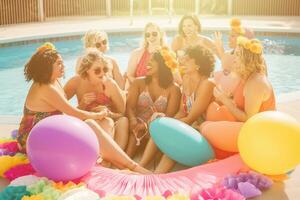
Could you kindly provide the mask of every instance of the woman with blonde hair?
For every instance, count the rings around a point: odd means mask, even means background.
[[[165,46],[165,40],[164,42],[165,37],[164,33],[157,24],[151,22],[147,24],[146,23],[143,34],[143,42],[142,46],[132,51],[128,64],[127,73],[126,75],[129,81],[129,83],[132,83],[137,77],[141,77],[146,76],[147,72],[147,64],[150,59],[152,54],[163,46]]]
[[[98,112],[89,112],[73,107],[68,101],[59,80],[64,74],[64,67],[62,58],[53,45],[48,43],[38,48],[38,49],[32,56],[27,64],[25,65],[24,74],[27,81],[33,81],[31,86],[28,92],[24,106],[24,113],[20,125],[17,136],[18,143],[21,151],[26,151],[27,138],[32,128],[41,120],[52,115],[65,114],[76,117],[85,121],[94,131],[98,139],[100,146],[100,153],[102,157],[120,168],[128,168],[135,172],[144,173],[148,173],[148,170],[141,167],[127,156],[122,150],[113,140],[94,120],[101,120],[109,115],[106,108]]]
[[[125,107],[126,101],[121,90],[114,80],[107,75],[108,69],[108,63],[106,58],[96,49],[90,48],[82,58],[80,65],[78,69],[78,74],[71,78],[65,85],[64,89],[68,99],[69,99],[76,95],[79,104],[78,108],[89,111],[100,111],[103,109],[108,109],[109,113],[108,117],[97,121],[102,128],[112,136],[123,150],[126,148],[128,137],[128,122],[127,118],[123,116],[125,112]],[[116,121],[116,125],[115,127],[112,117]]]
[[[109,49],[109,43],[108,36],[106,32],[97,30],[96,29],[92,29],[88,31],[87,31],[83,38],[84,44],[86,50],[89,48],[95,48],[101,52],[106,59],[107,61],[107,66],[108,72],[107,70],[107,75],[116,81],[116,82],[122,90],[124,89],[125,85],[125,80],[122,75],[120,71],[118,63],[116,59],[110,56],[104,55]],[[80,65],[80,62],[82,57],[80,57],[77,62],[76,66],[76,70],[77,72]]]
[[[276,108],[275,98],[273,89],[266,75],[266,67],[263,55],[263,48],[261,42],[255,38],[250,40],[241,36],[237,40],[237,46],[234,53],[235,57],[234,64],[232,70],[235,73],[239,76],[241,80],[232,96],[228,96],[227,93],[217,86],[214,89],[215,103],[221,104],[221,107],[217,110],[208,108],[207,114],[207,118],[209,121],[203,123],[200,128],[200,132],[205,136],[212,146],[219,150],[227,152],[238,152],[237,141],[240,129],[244,122],[257,113],[270,110],[275,110]]]

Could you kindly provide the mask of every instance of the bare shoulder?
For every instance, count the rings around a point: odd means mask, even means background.
[[[216,86],[215,85],[212,79],[210,78],[206,79],[205,79],[202,81],[201,82],[198,88],[197,92],[200,92],[204,89],[212,89]]]
[[[180,93],[180,87],[175,83],[173,83],[168,89],[171,94],[176,94]]]
[[[246,88],[251,90],[260,91],[266,91],[270,89],[271,89],[271,85],[267,79],[267,78],[264,74],[256,73],[256,74],[249,77],[245,85]]]
[[[142,47],[134,49],[131,53],[132,56],[137,56],[145,51],[144,50],[144,49],[145,48]]]

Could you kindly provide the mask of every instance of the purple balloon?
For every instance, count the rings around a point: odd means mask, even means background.
[[[76,179],[86,174],[90,169],[95,164],[99,154],[99,144],[96,136],[93,130],[84,122],[77,118],[65,115],[54,115],[44,119],[34,126],[29,135],[27,142],[27,153],[33,167],[40,175],[45,176],[56,181],[67,181]]]

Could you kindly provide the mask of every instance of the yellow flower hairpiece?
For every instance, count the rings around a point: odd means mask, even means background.
[[[175,53],[171,51],[166,47],[162,47],[159,52],[160,52],[160,53],[164,60],[167,67],[171,69],[173,73],[178,67],[178,62],[177,62]]]
[[[248,50],[253,53],[257,54],[261,54],[262,53],[263,47],[259,40],[255,39],[252,39],[250,40],[245,37],[241,36],[240,35],[237,39],[237,44]]]
[[[41,46],[37,48],[37,52],[42,52],[48,49],[55,50],[56,50],[55,46],[51,43],[49,42],[44,43],[42,46]]]
[[[243,27],[242,29],[241,22],[238,18],[233,18],[230,23],[230,24],[232,31],[237,33],[241,35],[244,35],[245,34],[245,30]]]

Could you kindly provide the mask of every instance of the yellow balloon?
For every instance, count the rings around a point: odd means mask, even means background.
[[[252,117],[242,126],[238,140],[238,146],[241,157],[246,164],[251,168],[261,173],[269,175],[276,175],[283,174],[295,168],[300,162],[300,123],[295,119],[287,114],[276,111],[268,111],[266,112],[259,113]]]

